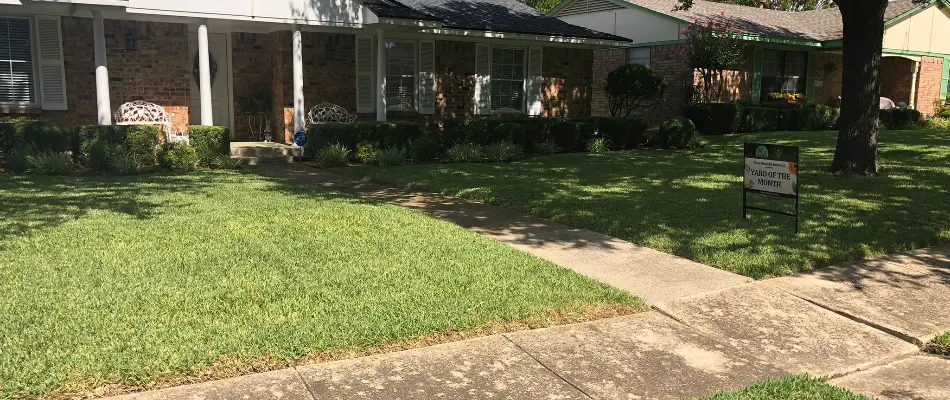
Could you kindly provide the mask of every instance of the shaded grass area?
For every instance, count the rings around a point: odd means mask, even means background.
[[[950,239],[950,133],[927,131],[889,131],[880,133],[880,152],[884,173],[875,177],[845,177],[824,172],[833,157],[836,135],[828,132],[804,132],[732,135],[708,138],[704,148],[689,150],[641,150],[603,154],[564,154],[534,158],[510,164],[456,164],[345,168],[336,171],[403,188],[438,192],[513,208],[569,225],[603,233],[756,278],[784,275],[828,265],[929,246]],[[794,218],[751,212],[749,220],[742,220],[743,143],[749,141],[801,146],[801,234],[794,235]],[[750,194],[750,204],[791,211],[793,202]]]
[[[924,346],[923,349],[926,352],[937,355],[950,358],[950,332],[947,332],[939,336],[938,336]]]
[[[454,332],[495,327],[523,320],[541,321],[550,316],[576,315],[599,305],[631,313],[643,305],[633,297],[450,224],[399,207],[362,202],[340,194],[235,172],[211,172],[186,175],[101,178],[0,176],[0,326],[0,398],[82,392],[108,386],[126,388],[213,378],[249,369],[265,369],[347,348],[368,348]]]
[[[693,400],[869,400],[867,397],[855,394],[844,389],[828,384],[821,380],[804,375],[792,375],[761,382],[746,388],[737,391],[721,393],[713,396],[698,398]]]

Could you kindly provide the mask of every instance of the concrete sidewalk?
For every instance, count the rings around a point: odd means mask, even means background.
[[[398,191],[355,181],[302,166],[264,168],[262,172],[419,210],[450,221],[645,298],[653,304],[656,311],[584,323],[481,337],[459,342],[335,362],[302,366],[225,380],[128,395],[121,399],[333,399],[337,398],[420,399],[546,398],[551,399],[682,399],[735,389],[769,378],[797,372],[833,378],[832,383],[882,399],[946,400],[950,395],[950,360],[922,356],[914,345],[950,329],[950,255],[950,246],[919,250],[882,259],[839,266],[790,277],[750,283],[745,278],[588,231],[569,228],[496,207],[447,197]]]
[[[427,193],[409,192],[364,182],[302,165],[263,165],[255,170],[267,175],[356,195],[368,200],[392,204],[420,211],[440,219],[446,220],[584,275],[636,295],[652,305],[700,293],[722,289],[750,282],[749,278],[588,230],[571,228],[509,209],[457,198]]]

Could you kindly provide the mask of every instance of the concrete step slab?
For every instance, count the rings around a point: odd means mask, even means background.
[[[904,257],[892,257],[884,259],[827,268],[800,275],[769,280],[768,283],[816,304],[883,330],[919,345],[927,342],[937,335],[950,330],[950,307],[942,306],[950,304],[950,285],[939,272],[939,266],[918,263],[920,258],[909,258],[904,262],[894,262]]]
[[[837,376],[878,365],[918,351],[917,347],[905,341],[805,301],[765,282],[757,282],[655,306],[668,315],[713,337],[721,338],[735,350],[748,352],[785,370],[796,373],[806,373],[817,376]]]
[[[364,399],[484,399],[488,398],[511,399],[527,398],[586,399],[585,395],[556,376],[501,335],[394,353],[296,368],[316,398],[327,399],[359,398]]]
[[[690,398],[743,387],[763,379],[784,375],[784,371],[700,333],[657,312],[650,312],[588,323],[506,334],[508,338],[557,374],[597,399],[659,399]]]
[[[940,358],[920,355],[901,360],[865,371],[832,380],[830,383],[880,400],[945,400],[950,399],[950,360]]]
[[[242,376],[228,379],[175,387],[114,397],[105,400],[163,400],[178,399],[225,400],[239,399],[250,400],[314,400],[304,383],[294,369],[285,369],[276,371]]]

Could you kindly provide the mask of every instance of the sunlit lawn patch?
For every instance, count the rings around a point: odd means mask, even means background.
[[[707,138],[707,146],[693,150],[641,150],[603,154],[567,154],[539,157],[508,164],[462,164],[420,165],[388,168],[366,167],[339,169],[342,173],[359,176],[400,187],[441,192],[510,207],[572,226],[590,229],[756,278],[788,274],[826,265],[928,246],[950,239],[950,133],[927,131],[889,131],[880,133],[879,144],[884,173],[876,177],[845,177],[824,172],[833,157],[836,134],[828,132],[803,132],[735,135]],[[800,235],[794,235],[793,218],[752,212],[750,220],[742,220],[742,145],[745,141],[798,145],[802,151],[800,172],[802,228]],[[790,209],[792,201],[749,196],[754,204]]]
[[[221,172],[184,175],[101,178],[0,176],[0,398],[83,391],[111,383],[134,387],[191,376],[207,379],[230,370],[272,368],[303,357],[315,357],[344,348],[368,348],[431,335],[502,325],[525,319],[543,321],[546,315],[575,315],[596,306],[627,312],[639,310],[641,303],[630,296],[453,225],[395,206],[366,203],[338,194],[240,173]]]

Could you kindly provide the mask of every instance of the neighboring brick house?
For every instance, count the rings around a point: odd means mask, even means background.
[[[810,102],[840,106],[842,67],[842,21],[837,9],[790,12],[695,0],[691,9],[684,11],[672,11],[679,0],[566,0],[549,13],[567,22],[632,39],[629,49],[606,49],[595,52],[593,70],[592,114],[607,115],[608,109],[603,87],[606,74],[624,63],[638,63],[653,66],[669,83],[668,97],[658,108],[645,113],[654,121],[678,115],[702,80],[687,67],[683,31],[687,24],[721,16],[735,23],[748,43],[745,63],[735,71],[727,71],[727,83],[722,100],[743,100],[755,103],[770,101],[769,93],[801,93]],[[911,105],[926,115],[934,114],[936,103],[948,101],[950,64],[950,3],[944,0],[932,0],[919,3],[909,0],[890,1],[885,16],[886,27],[881,66],[881,96]]]
[[[113,122],[109,118],[121,104],[138,99],[156,103],[172,115],[172,129],[186,130],[191,123],[231,126],[234,141],[250,138],[250,120],[239,112],[243,100],[264,98],[273,106],[265,113],[276,140],[287,140],[305,119],[308,108],[323,102],[338,104],[362,120],[419,120],[435,124],[447,118],[481,114],[561,115],[586,116],[591,114],[594,50],[611,47],[624,48],[630,40],[566,23],[512,0],[434,0],[370,1],[291,0],[278,5],[269,0],[73,0],[66,4],[52,0],[0,1],[0,77],[0,116],[25,116],[55,122],[64,126]]]

